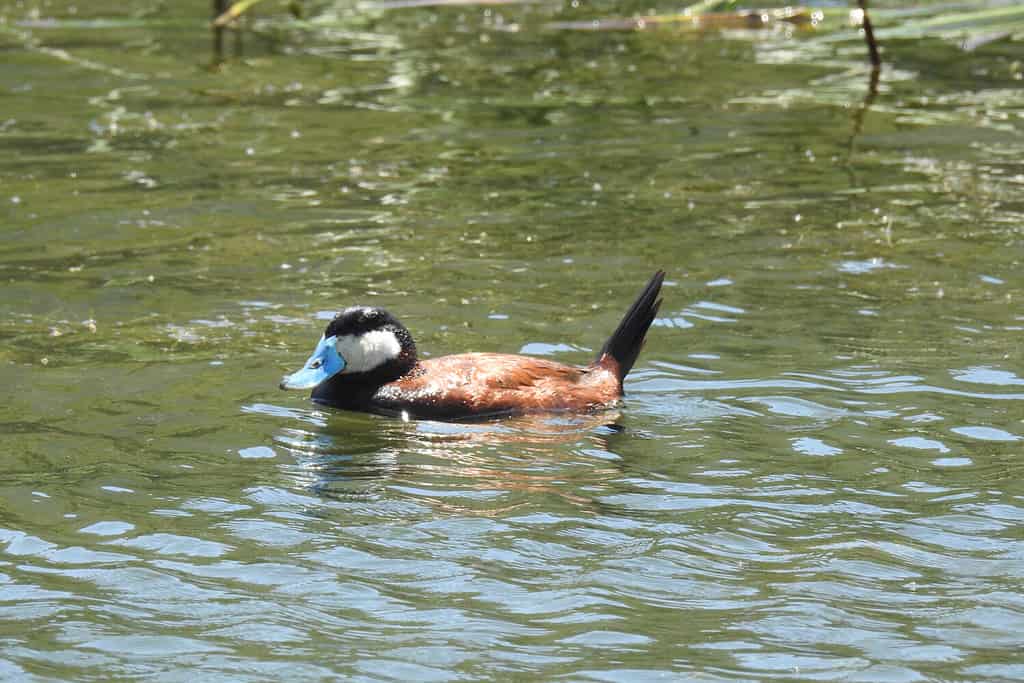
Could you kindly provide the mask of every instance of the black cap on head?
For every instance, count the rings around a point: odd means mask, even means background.
[[[371,331],[389,328],[393,330],[404,328],[395,317],[382,308],[359,306],[352,306],[338,313],[327,326],[324,333],[325,337],[338,336],[361,336]]]

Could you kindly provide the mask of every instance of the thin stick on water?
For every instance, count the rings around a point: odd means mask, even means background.
[[[213,28],[213,44],[214,58],[215,62],[219,63],[223,61],[224,41],[224,27],[214,23]],[[229,0],[213,0],[213,15],[214,21],[227,11]]]
[[[877,42],[874,33],[873,27],[868,13],[867,0],[857,0],[862,13],[862,25],[864,30],[865,40],[868,47],[870,59],[873,69],[878,70],[881,66],[881,60]]]

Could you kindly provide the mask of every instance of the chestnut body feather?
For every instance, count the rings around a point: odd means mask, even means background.
[[[445,417],[456,415],[483,416],[556,411],[584,412],[613,404],[621,395],[618,379],[613,369],[597,364],[583,368],[575,367],[543,359],[507,354],[469,353],[422,361],[413,372],[380,388],[370,400],[380,409],[418,416]]]
[[[359,307],[344,310],[328,326],[316,350],[303,369],[281,381],[281,388],[313,388],[312,398],[317,402],[345,409],[405,416],[412,418],[455,419],[560,411],[585,412],[613,406],[623,394],[622,381],[635,361],[660,304],[659,293],[665,273],[657,271],[591,364],[581,368],[544,359],[512,354],[466,353],[419,361],[411,334],[384,309]]]

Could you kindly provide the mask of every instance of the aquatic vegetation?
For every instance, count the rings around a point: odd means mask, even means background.
[[[565,4],[530,0],[363,0],[355,3],[322,3],[303,12],[295,2],[289,4],[290,12],[271,18],[267,22],[280,26],[288,23],[308,29],[358,22],[358,15],[375,15],[381,12],[431,7],[497,7],[523,5],[532,6],[548,17],[547,21],[524,21],[516,24],[516,30],[548,29],[553,30],[614,31],[626,30],[729,31],[752,31],[793,28],[812,29],[820,35],[864,28],[865,2],[847,8],[812,3],[804,6],[787,5],[775,7],[738,2],[734,0],[701,0],[678,12],[653,14],[641,13],[620,16],[603,5],[582,6],[577,0]],[[954,3],[918,3],[911,7],[871,6],[870,13],[882,39],[937,37],[960,40],[968,50],[993,41],[1020,39],[1024,34],[1024,5],[976,1]],[[213,27],[226,27],[264,0],[239,0],[217,15]]]

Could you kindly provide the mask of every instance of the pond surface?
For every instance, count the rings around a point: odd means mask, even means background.
[[[210,72],[204,1],[176,3],[0,3],[0,278],[0,384],[0,678],[51,680],[457,680],[1023,680],[1024,586],[1024,108],[1019,43],[994,43],[970,54],[938,40],[890,43],[876,98],[857,37],[783,33],[579,32],[542,30],[555,14],[541,7],[425,9],[340,14],[335,24],[245,38],[245,57]],[[519,351],[585,364],[657,267],[668,271],[664,303],[617,412],[594,416],[456,425],[333,412],[276,389],[280,376],[304,362],[332,312],[356,302],[384,306],[403,318],[424,352]]]

